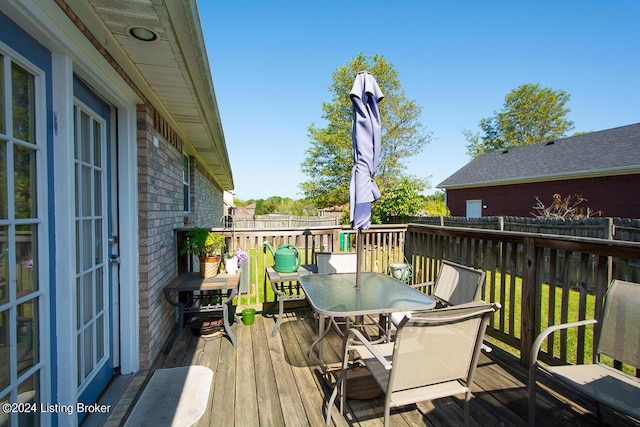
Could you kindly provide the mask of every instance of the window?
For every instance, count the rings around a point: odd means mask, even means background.
[[[182,175],[183,187],[183,208],[184,212],[190,212],[190,160],[189,156],[185,155],[183,157],[183,171]]]
[[[37,99],[44,95],[38,90],[40,77],[9,56],[0,54],[0,394],[0,403],[17,402],[25,396],[33,396],[33,401],[39,401],[41,393],[40,375],[43,369],[43,362],[40,357],[41,330],[40,307],[45,303],[40,278],[43,261],[39,255],[43,252],[41,209],[38,203],[43,189],[38,185],[43,166],[43,154],[37,128],[42,126],[36,113]],[[17,414],[1,414],[0,423],[13,425],[18,422]],[[35,423],[37,414],[29,414],[26,424]]]

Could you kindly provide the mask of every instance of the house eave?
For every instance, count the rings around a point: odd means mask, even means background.
[[[122,0],[113,3],[96,0],[51,0],[39,2],[27,1],[28,7],[10,0],[10,4],[33,15],[46,15],[65,22],[62,28],[77,26],[93,47],[94,51],[100,51],[105,60],[100,66],[113,61],[121,77],[132,87],[141,102],[150,104],[162,117],[183,142],[183,151],[198,160],[222,190],[233,190],[234,183],[223,130],[218,108],[205,45],[195,0],[142,2],[134,0]],[[141,25],[158,34],[158,41],[142,42],[131,37],[127,32],[130,27]],[[80,68],[76,70],[90,82],[92,71],[79,61]]]
[[[468,188],[489,187],[519,184],[543,182],[579,179],[604,177],[609,176],[618,176],[625,175],[640,174],[640,166],[627,166],[618,168],[611,168],[600,170],[589,170],[566,173],[558,173],[541,176],[520,177],[506,180],[493,180],[469,183],[465,183],[449,185],[441,183],[435,188],[446,190],[466,189]]]

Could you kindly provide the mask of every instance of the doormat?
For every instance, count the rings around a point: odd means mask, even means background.
[[[144,426],[150,426],[154,427],[165,426],[179,427],[192,425],[200,419],[205,411],[213,379],[213,371],[206,367],[198,366],[157,369],[135,405],[130,415],[125,422],[125,427]]]

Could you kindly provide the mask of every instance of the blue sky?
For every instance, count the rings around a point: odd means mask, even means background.
[[[333,72],[359,54],[381,55],[396,68],[407,97],[422,107],[421,123],[434,135],[431,143],[408,163],[408,173],[430,180],[432,188],[424,193],[433,194],[436,185],[470,161],[462,130],[478,131],[478,121],[501,109],[505,95],[523,83],[535,83],[571,94],[569,119],[576,123],[572,132],[602,130],[640,122],[640,1],[635,0],[435,1],[220,1],[198,0],[199,12],[234,179],[236,197],[244,200],[276,196],[301,198],[299,184],[309,178],[299,171],[309,144],[307,129],[312,123],[323,126],[321,103],[332,101],[329,89]]]

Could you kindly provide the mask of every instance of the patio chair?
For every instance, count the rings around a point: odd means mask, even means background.
[[[640,420],[640,379],[602,363],[599,357],[604,356],[632,367],[640,368],[640,284],[618,280],[613,280],[606,294],[604,308],[599,326],[599,337],[593,363],[572,365],[551,366],[540,363],[538,356],[542,344],[550,334],[558,330],[598,323],[595,319],[586,320],[551,326],[542,331],[532,345],[529,372],[529,425],[535,425],[536,395],[536,376],[538,369],[572,387],[595,401],[598,419],[602,424],[602,415],[600,403]]]
[[[478,270],[447,260],[442,260],[439,272],[436,278],[435,282],[422,283],[416,284],[411,286],[417,289],[423,289],[430,286],[434,286],[433,296],[436,300],[436,308],[451,306],[472,302],[479,299],[485,279],[485,272]],[[397,327],[408,312],[397,312],[392,314],[390,318],[392,325]]]
[[[317,252],[316,255],[317,274],[342,273],[352,273],[356,272],[357,264],[356,265],[357,254],[354,252]]]
[[[357,272],[357,253],[353,252],[316,252],[316,268],[318,274],[353,273]],[[334,330],[342,337],[345,331],[348,327],[349,323],[348,319],[342,318],[334,318],[329,321]],[[369,316],[366,317],[371,320],[368,324],[373,325],[384,331],[384,328],[380,327],[378,322]],[[360,320],[359,323],[364,324]]]
[[[471,397],[471,388],[486,327],[491,315],[500,308],[499,304],[487,304],[481,301],[462,305],[408,314],[399,325],[394,343],[372,344],[356,329],[350,329],[344,338],[343,345],[344,352],[342,370],[327,405],[325,422],[329,424],[335,399],[340,396],[340,413],[344,412],[347,388],[346,376],[349,368],[349,355],[352,350],[366,365],[385,395],[384,414],[384,425],[389,426],[390,408],[461,394],[465,394],[464,423],[468,424],[468,404]]]

